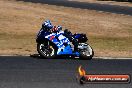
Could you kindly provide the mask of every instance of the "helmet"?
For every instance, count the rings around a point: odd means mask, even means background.
[[[53,27],[53,26],[50,21],[51,20],[48,20],[42,23],[42,28],[48,30],[52,29]]]

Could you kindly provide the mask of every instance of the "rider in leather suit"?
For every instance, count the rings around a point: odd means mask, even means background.
[[[58,32],[62,30],[62,27],[60,26],[53,26],[50,21],[51,20],[46,20],[48,21],[43,22],[42,27],[42,29],[50,32]],[[67,29],[65,29],[64,32],[64,36],[68,38],[72,43],[74,46],[74,51],[77,51],[78,49],[78,42],[73,36],[71,32]]]

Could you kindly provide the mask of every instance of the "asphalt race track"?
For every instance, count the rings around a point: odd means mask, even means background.
[[[96,3],[92,3],[80,2],[74,1],[60,0],[16,0],[19,1],[23,1],[27,2],[40,3],[52,5],[62,6],[69,7],[77,8],[86,9],[95,10],[100,11],[113,13],[120,14],[128,15],[132,15],[132,7],[123,6],[115,5],[101,4]]]
[[[0,56],[0,88],[132,88],[132,83],[128,84],[89,84],[79,85],[81,84],[77,83],[76,79],[77,69],[81,64],[88,74],[128,74],[132,75],[132,60],[112,60],[94,59],[90,61],[88,60],[84,60],[66,59],[42,59],[25,56]]]

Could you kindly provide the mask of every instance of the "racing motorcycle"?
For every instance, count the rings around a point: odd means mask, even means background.
[[[61,55],[62,56],[73,56],[80,57],[80,59],[86,59],[91,60],[94,55],[94,52],[92,48],[87,42],[88,38],[87,40],[86,34],[75,34],[71,36],[76,39],[78,42],[77,50],[74,50],[74,46],[70,40],[65,36],[64,35],[65,32],[61,30],[58,32],[52,32],[52,33],[48,31],[42,29],[41,28],[39,32],[38,32],[36,40],[37,44],[37,50],[40,56],[46,58],[54,58]]]

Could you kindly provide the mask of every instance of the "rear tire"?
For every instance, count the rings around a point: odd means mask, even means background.
[[[38,45],[37,46],[37,50],[39,54],[42,58],[49,58],[47,59],[51,58],[55,58],[57,54],[56,49],[52,43],[48,41],[45,42],[36,44]]]
[[[80,58],[84,60],[91,60],[94,55],[94,52],[91,46],[89,45],[88,44],[88,48],[84,50],[80,51]]]

